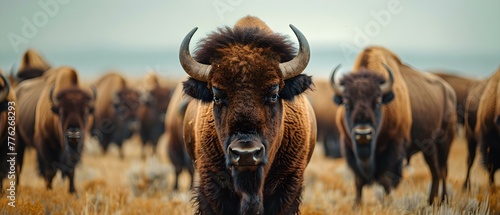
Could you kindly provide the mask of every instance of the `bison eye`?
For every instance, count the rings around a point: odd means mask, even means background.
[[[350,104],[348,102],[344,102],[343,104],[345,108],[346,109],[350,109]]]
[[[381,108],[382,106],[382,101],[380,101],[376,102],[376,106],[375,104],[376,108]]]
[[[274,94],[271,98],[271,102],[276,102],[277,101],[279,97],[278,93]]]
[[[214,95],[213,100],[215,104],[220,104],[221,103],[221,99],[219,97],[215,96]]]

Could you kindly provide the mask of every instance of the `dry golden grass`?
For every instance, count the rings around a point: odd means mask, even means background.
[[[68,194],[68,180],[62,180],[59,173],[53,181],[54,190],[46,190],[44,180],[37,175],[34,150],[27,150],[24,169],[21,176],[21,184],[16,195],[16,208],[7,207],[8,200],[5,196],[0,199],[0,214],[181,214],[192,214],[193,210],[190,200],[188,173],[181,174],[180,192],[172,192],[173,172],[166,156],[165,139],[160,142],[158,158],[151,158],[145,161],[140,160],[140,140],[136,137],[124,144],[125,160],[119,160],[117,148],[112,147],[109,153],[103,156],[93,139],[87,142],[82,162],[77,168],[75,180],[78,196]],[[354,177],[342,159],[336,160],[324,159],[321,146],[317,147],[313,158],[306,171],[305,182],[305,190],[303,194],[302,214],[320,215],[325,214],[500,214],[500,187],[489,188],[486,171],[476,163],[473,168],[471,192],[463,192],[461,188],[465,174],[467,153],[465,141],[459,140],[454,143],[449,161],[448,192],[450,196],[446,203],[428,207],[426,203],[430,184],[430,178],[427,166],[420,154],[412,158],[411,166],[404,169],[404,178],[400,186],[389,195],[385,197],[382,187],[375,185],[364,189],[362,207],[352,208],[355,194]]]

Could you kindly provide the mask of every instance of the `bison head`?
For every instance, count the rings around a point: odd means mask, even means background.
[[[62,140],[61,142],[65,144],[65,149],[73,154],[78,153],[78,156],[82,150],[85,131],[87,126],[89,115],[93,113],[95,99],[97,95],[95,88],[92,88],[94,95],[92,96],[78,87],[73,87],[65,89],[59,92],[53,98],[54,85],[52,86],[49,93],[52,109],[51,107],[52,112],[58,116],[59,126],[59,130],[62,135]]]
[[[351,147],[354,153],[360,171],[365,177],[370,178],[374,173],[374,154],[377,142],[379,131],[382,127],[383,115],[382,106],[390,102],[394,97],[392,86],[394,82],[392,72],[388,67],[384,65],[389,75],[389,81],[386,81],[384,77],[375,73],[368,71],[361,71],[357,73],[352,73],[344,77],[339,84],[335,83],[335,74],[340,65],[333,71],[331,78],[331,85],[335,92],[334,101],[336,104],[344,106],[344,127],[352,144]]]
[[[299,30],[290,25],[298,39],[300,46],[297,56],[293,57],[293,49],[289,41],[285,40],[283,36],[263,31],[258,28],[229,28],[221,29],[204,40],[197,53],[197,60],[192,58],[189,51],[189,43],[197,28],[188,33],[180,47],[180,62],[184,69],[191,77],[188,81],[184,82],[184,92],[191,97],[213,105],[213,113],[215,120],[215,126],[219,142],[225,153],[227,167],[239,172],[254,171],[268,162],[269,150],[271,146],[280,140],[282,130],[283,100],[292,100],[297,95],[309,88],[312,82],[310,76],[300,75],[308,63],[310,54],[307,40]]]
[[[163,87],[158,86],[153,89],[147,92],[143,102],[152,116],[156,118],[155,120],[158,120],[163,121],[171,98],[171,93],[170,89]]]
[[[124,88],[119,91],[114,95],[113,102],[113,107],[115,111],[115,115],[116,119],[118,125],[124,129],[122,130],[124,137],[128,138],[138,129],[139,123],[137,117],[137,111],[136,111],[139,106],[139,100],[140,94],[135,90],[128,88]]]

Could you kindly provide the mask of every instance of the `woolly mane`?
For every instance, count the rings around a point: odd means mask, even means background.
[[[211,33],[204,39],[200,41],[194,55],[194,59],[199,62],[205,64],[211,64],[216,59],[220,59],[223,55],[221,51],[223,49],[228,48],[235,44],[247,45],[251,45],[258,48],[270,48],[271,51],[277,54],[280,58],[280,62],[284,62],[292,60],[296,54],[296,50],[293,46],[293,43],[284,36],[280,34],[270,33],[257,27],[253,28],[248,28],[236,27],[232,30],[229,26],[224,28],[220,28],[216,31]]]

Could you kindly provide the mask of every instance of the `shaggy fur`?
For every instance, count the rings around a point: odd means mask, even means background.
[[[19,146],[18,144],[14,145],[7,143],[9,142],[14,143],[18,143],[14,140],[8,137],[16,138],[16,136],[9,135],[14,132],[15,134],[15,128],[10,125],[11,119],[16,117],[15,104],[16,101],[14,89],[12,87],[5,76],[3,75],[0,69],[0,94],[5,95],[5,96],[0,97],[0,159],[6,162],[0,163],[0,186],[1,190],[0,193],[3,193],[3,179],[7,177],[10,167],[10,163],[6,161],[11,159],[11,156],[8,156],[8,153],[12,152],[18,152]],[[16,162],[16,187],[19,182],[19,176],[21,164],[22,163]],[[19,155],[13,158],[18,162]],[[15,151],[14,151],[9,148],[10,146],[15,147]],[[14,108],[14,109],[9,110],[9,107]],[[8,94],[4,94],[8,92]],[[6,80],[7,82],[3,81]]]
[[[402,159],[406,156],[408,157],[421,150],[432,174],[432,185],[428,203],[432,203],[438,192],[439,181],[443,182],[442,200],[446,194],[447,159],[449,153],[449,149],[454,138],[456,118],[455,107],[456,98],[452,88],[446,83],[436,76],[419,72],[403,64],[397,56],[385,48],[379,47],[369,47],[359,54],[354,69],[362,73],[347,76],[344,80],[347,91],[359,96],[355,98],[348,98],[350,93],[345,94],[348,104],[345,108],[340,108],[338,112],[337,125],[342,128],[343,140],[346,144],[345,152],[349,165],[356,174],[357,202],[361,201],[361,190],[363,186],[372,182],[378,182],[383,185],[387,193],[401,181],[401,171]],[[356,146],[351,135],[351,127],[357,118],[373,122],[381,121],[382,125],[375,124],[378,136],[375,143],[374,173],[370,178],[361,173],[352,148]],[[388,76],[383,64],[389,65],[394,75],[393,95],[385,99],[376,88],[384,80],[380,77]],[[387,102],[393,96],[393,101],[383,106],[378,115],[376,107],[376,97],[383,103]],[[384,76],[378,77],[368,73],[375,73]],[[348,107],[350,115],[346,115]]]
[[[211,34],[199,44],[195,58],[200,63],[211,64],[213,68],[206,83],[190,79],[184,82],[184,93],[196,99],[189,103],[184,120],[185,136],[186,145],[200,175],[200,183],[196,190],[194,199],[198,214],[298,214],[303,183],[303,174],[314,148],[316,132],[314,113],[303,93],[312,85],[311,77],[302,74],[284,81],[278,64],[293,59],[294,50],[290,42],[280,35],[271,32],[266,28],[240,25],[234,28],[223,28]],[[265,160],[253,170],[240,170],[229,164],[226,151],[229,145],[242,138],[261,143],[265,150]],[[261,23],[247,20],[239,23]]]
[[[96,111],[94,115],[94,120],[91,131],[92,135],[96,136],[105,153],[106,153],[109,146],[113,141],[119,148],[120,159],[124,157],[122,147],[123,141],[131,137],[135,131],[130,127],[137,122],[137,110],[139,107],[139,93],[135,90],[128,87],[125,79],[118,73],[111,72],[101,77],[95,84],[96,88],[99,93],[96,104]]]

